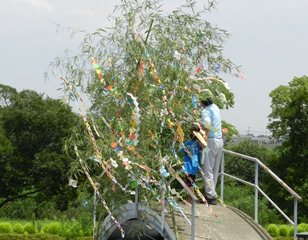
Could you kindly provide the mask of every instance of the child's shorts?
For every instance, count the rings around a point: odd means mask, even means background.
[[[185,176],[185,184],[189,187],[193,186],[192,185],[191,181],[189,180],[187,176]],[[189,174],[189,175],[193,181],[194,183],[195,181],[195,175],[193,175]]]

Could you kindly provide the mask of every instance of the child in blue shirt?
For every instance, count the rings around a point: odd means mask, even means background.
[[[187,172],[191,179],[195,182],[195,177],[198,170],[198,165],[201,158],[202,147],[196,136],[194,135],[193,131],[199,132],[199,130],[198,126],[194,125],[190,128],[190,140],[184,143],[184,147],[180,148],[180,152],[184,152],[184,157],[183,172]],[[191,182],[187,176],[185,174],[185,182],[192,192],[194,192],[194,188]]]

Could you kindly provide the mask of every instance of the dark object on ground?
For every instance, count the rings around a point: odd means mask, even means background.
[[[217,200],[213,198],[214,199],[208,198],[206,198],[206,202],[207,201],[209,205],[217,205]],[[199,203],[204,204],[204,203],[201,198],[199,201]]]
[[[146,226],[145,226],[141,220],[137,219],[132,219],[128,221],[125,221],[127,222],[121,224],[121,225],[125,232],[125,237],[123,238],[122,239],[120,231],[121,230],[117,229],[112,233],[108,239],[109,240],[154,240],[152,239],[158,240],[162,240],[164,239],[156,229],[150,229]]]

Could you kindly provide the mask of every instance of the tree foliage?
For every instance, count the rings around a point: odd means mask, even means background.
[[[232,142],[232,138],[235,136],[239,136],[240,135],[236,128],[235,127],[235,126],[223,120],[222,121],[222,129],[227,129],[227,132],[224,133],[225,141],[224,143],[225,145],[229,143],[230,142]]]
[[[263,146],[257,143],[254,143],[249,140],[243,140],[236,145],[226,146],[227,149],[241,154],[259,159],[263,164],[267,165],[272,159],[276,159],[277,155],[275,151],[269,147]],[[226,173],[236,176],[240,178],[249,182],[254,183],[255,179],[255,166],[254,162],[247,160],[241,158],[233,155],[225,154],[225,169]],[[259,184],[264,184],[266,178],[264,177],[268,174],[259,167]]]
[[[0,151],[0,171],[2,179],[2,183],[0,187],[1,198],[0,207],[9,202],[19,198],[34,197],[39,201],[55,199],[57,195],[61,195],[62,200],[58,201],[65,207],[67,200],[62,196],[72,194],[72,191],[67,191],[68,180],[67,175],[71,160],[64,154],[63,147],[65,139],[71,135],[71,127],[77,125],[78,119],[69,106],[61,104],[60,100],[55,100],[48,97],[44,99],[43,94],[39,94],[33,91],[27,90],[19,92],[12,88],[7,86],[1,85],[1,95],[5,102],[0,109],[0,136],[1,140]]]
[[[283,140],[283,144],[279,149],[279,158],[271,162],[271,167],[275,169],[275,173],[280,177],[304,199],[308,197],[307,192],[308,194],[307,174],[308,164],[307,160],[308,156],[308,101],[308,76],[304,76],[299,78],[295,77],[287,86],[279,86],[270,93],[270,97],[272,98],[272,111],[269,117],[271,122],[268,124],[268,129],[272,131],[272,137],[276,139]],[[292,198],[287,191],[282,192],[278,191],[272,192],[273,197],[283,204],[287,200],[292,202]],[[307,217],[308,207],[307,201],[303,201],[299,206],[300,217]],[[290,207],[286,207],[289,213],[292,213],[292,203]],[[269,189],[274,186],[269,185]]]

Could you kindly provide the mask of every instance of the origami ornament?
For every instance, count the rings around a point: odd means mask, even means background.
[[[131,125],[133,126],[134,131],[131,131],[130,134],[130,139],[131,141],[132,139],[134,147],[135,145],[136,147],[139,141],[138,139],[139,135],[140,128],[139,125],[141,121],[140,120],[141,115],[139,114],[140,110],[138,106],[140,104],[137,102],[137,98],[132,95],[131,93],[127,93],[130,97],[133,102],[134,106],[135,106],[134,108]],[[136,126],[136,129],[134,129],[135,128]]]
[[[116,186],[117,185],[113,184],[111,189],[115,194],[116,190]]]
[[[220,71],[220,65],[217,63],[215,63],[214,67],[216,72],[219,73]]]
[[[222,128],[222,133],[228,133],[228,128]]]
[[[118,166],[117,162],[111,158],[110,159],[111,165],[115,168],[119,167]]]
[[[227,82],[223,82],[224,85],[227,90],[230,90],[230,87],[228,83]]]
[[[116,148],[118,147],[119,143],[117,142],[113,142],[113,144],[112,142],[110,146],[115,149]]]
[[[197,109],[198,107],[198,102],[196,96],[192,96],[192,105],[194,109]]]
[[[75,188],[77,187],[77,185],[78,181],[76,180],[70,179],[69,182],[69,186],[71,186]]]
[[[163,165],[160,169],[161,176],[164,177],[168,177],[170,175],[166,170],[164,166]]]
[[[238,72],[237,75],[241,78],[245,80],[247,80],[244,74],[240,72]]]
[[[184,134],[182,130],[180,122],[178,122],[177,125],[177,132],[179,137],[179,141],[182,141],[180,142],[184,141]]]

